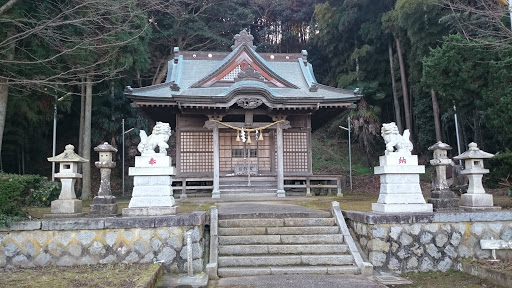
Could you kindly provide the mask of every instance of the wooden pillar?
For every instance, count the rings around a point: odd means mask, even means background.
[[[213,130],[213,136],[212,134],[213,142],[213,181],[212,198],[220,198],[219,180],[220,172],[220,145],[219,132],[219,128],[218,124],[212,121],[206,121],[204,126],[205,128]]]
[[[277,197],[285,197],[284,182],[284,151],[283,134],[283,130],[290,128],[289,121],[285,121],[278,124],[276,128],[277,133],[276,145],[277,143]]]
[[[220,198],[219,180],[220,170],[220,155],[219,134],[219,128],[216,124],[213,128],[213,167],[213,185],[212,198]]]

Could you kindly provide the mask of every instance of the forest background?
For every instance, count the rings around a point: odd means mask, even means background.
[[[368,168],[383,148],[378,143],[381,123],[395,121],[400,130],[410,129],[416,153],[426,156],[428,147],[438,141],[447,142],[457,151],[456,129],[459,130],[461,152],[472,140],[488,152],[507,155],[512,168],[512,40],[511,24],[506,0],[280,0],[124,0],[0,0],[0,170],[11,173],[50,175],[51,169],[46,158],[52,155],[53,120],[57,119],[57,155],[68,142],[74,144],[76,152],[93,162],[92,147],[106,141],[120,148],[123,118],[127,130],[134,128],[125,134],[127,143],[137,143],[139,129],[147,129],[150,123],[132,107],[123,94],[125,86],[140,87],[160,83],[164,80],[168,61],[173,58],[173,47],[188,50],[230,51],[234,35],[245,28],[254,35],[257,52],[294,53],[306,49],[319,83],[347,89],[360,89],[364,96],[356,110],[341,115],[323,127],[323,133],[334,139],[347,136],[340,128],[350,115],[355,144],[366,155]],[[85,180],[81,192],[83,200],[91,197],[90,181]],[[84,179],[91,179],[90,165],[84,165]],[[135,151],[127,149],[128,158]],[[455,128],[455,112],[459,123]]]

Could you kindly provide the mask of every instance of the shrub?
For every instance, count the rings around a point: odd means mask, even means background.
[[[493,158],[489,159],[489,166],[490,172],[489,179],[486,184],[487,184],[491,187],[504,186],[508,186],[512,184],[512,152],[507,151],[505,152],[501,152],[496,154]]]
[[[23,209],[24,207],[29,205],[46,206],[50,205],[51,201],[59,197],[60,185],[49,181],[47,179],[39,175],[21,175],[0,173],[0,226],[8,225],[10,222],[19,220],[26,216],[26,214]]]
[[[61,189],[61,184],[57,182],[53,182],[44,180],[41,183],[38,188],[34,189],[31,193],[30,200],[30,206],[46,207],[50,206],[52,201],[58,199]]]

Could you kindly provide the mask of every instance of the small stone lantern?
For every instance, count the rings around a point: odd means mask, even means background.
[[[46,218],[59,217],[77,217],[85,215],[82,211],[82,201],[77,199],[76,198],[74,186],[77,179],[82,178],[81,174],[77,173],[79,163],[85,163],[89,161],[74,153],[74,146],[70,144],[67,144],[64,152],[56,156],[47,158],[49,162],[55,162],[60,164],[59,173],[54,174],[56,178],[60,178],[62,186],[59,199],[51,202],[51,214],[44,215]]]
[[[118,150],[106,142],[94,148],[94,151],[99,152],[99,161],[95,162],[95,166],[100,169],[101,181],[98,194],[93,200],[93,203],[90,207],[90,216],[115,216],[118,209],[115,196],[112,196],[110,182],[111,170],[116,167],[116,163],[112,161],[113,159],[113,154]]]
[[[494,157],[494,155],[480,150],[475,142],[468,144],[469,150],[460,155],[453,158],[456,160],[465,160],[465,168],[461,173],[468,176],[469,181],[467,193],[461,196],[462,207],[466,210],[501,209],[500,207],[493,207],[493,196],[490,194],[486,194],[482,184],[482,180],[483,174],[489,173],[489,170],[484,168],[483,160]]]
[[[449,188],[446,177],[446,167],[452,164],[452,160],[447,157],[447,151],[452,149],[452,147],[445,143],[439,141],[427,149],[433,151],[433,158],[435,159],[430,160],[431,165],[435,167],[436,171],[435,177],[433,180],[433,186],[431,192],[431,199],[428,201],[433,204],[433,208],[435,211],[452,209],[458,206],[459,199],[457,197]]]

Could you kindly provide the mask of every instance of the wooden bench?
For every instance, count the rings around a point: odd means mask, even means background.
[[[329,193],[333,190],[336,191],[336,196],[343,196],[342,191],[344,187],[345,181],[344,182],[345,177],[340,175],[299,175],[295,176],[284,176],[285,183],[284,188],[287,189],[306,189],[306,196],[312,196],[312,190],[317,189],[328,189]]]
[[[213,179],[211,178],[177,177],[173,178],[173,189],[181,189],[181,194],[180,198],[182,199],[187,198],[187,190],[209,190],[210,194],[213,189]],[[197,185],[198,183],[202,184],[209,183],[206,185]]]
[[[492,239],[484,239],[480,240],[480,243],[481,249],[491,249],[492,256],[494,261],[500,261],[496,259],[496,251],[494,250],[498,249],[503,250],[512,249],[512,241],[499,240],[495,240],[491,238]]]

